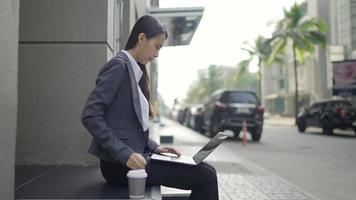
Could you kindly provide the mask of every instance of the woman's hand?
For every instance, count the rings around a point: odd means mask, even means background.
[[[145,169],[145,167],[147,163],[145,159],[142,155],[137,153],[132,153],[134,154],[131,154],[126,164],[130,169]]]
[[[157,147],[154,151],[154,152],[159,154],[162,153],[169,153],[176,154],[178,157],[182,155],[181,154],[180,151],[172,147],[164,146],[161,146]]]

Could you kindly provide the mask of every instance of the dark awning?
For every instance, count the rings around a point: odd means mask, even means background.
[[[190,42],[198,26],[203,15],[204,7],[193,7],[171,8],[162,8],[152,7],[149,9],[149,13],[159,19],[161,23],[165,26],[168,32],[168,39],[165,44],[167,46],[171,46],[188,45]]]

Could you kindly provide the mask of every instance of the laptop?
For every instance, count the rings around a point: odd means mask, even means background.
[[[181,155],[180,158],[173,154],[152,154],[151,159],[156,160],[163,161],[180,163],[192,165],[197,165],[202,162],[205,158],[219,146],[223,141],[225,139],[230,135],[224,132],[220,132],[217,134],[194,155],[193,157]]]

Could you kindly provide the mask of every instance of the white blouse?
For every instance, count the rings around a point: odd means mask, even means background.
[[[141,108],[142,118],[143,125],[142,123],[143,129],[145,131],[147,131],[149,127],[149,106],[148,102],[141,89],[138,83],[139,83],[140,80],[143,74],[143,73],[136,61],[128,51],[122,50],[128,57],[133,69],[137,85],[139,96]]]

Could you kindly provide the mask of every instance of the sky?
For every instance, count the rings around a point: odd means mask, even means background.
[[[198,70],[206,68],[214,64],[234,67],[240,61],[247,58],[247,54],[240,49],[247,46],[243,43],[248,42],[252,44],[255,39],[259,35],[270,37],[276,22],[283,17],[283,8],[289,8],[296,2],[300,3],[303,0],[160,0],[160,7],[173,7],[204,6],[204,14],[190,44],[185,46],[165,47],[161,49],[158,59],[158,91],[162,96],[168,106],[171,107],[175,98],[182,99],[185,97],[190,85],[198,78],[197,74]],[[250,68],[250,71],[256,71],[256,66]]]

